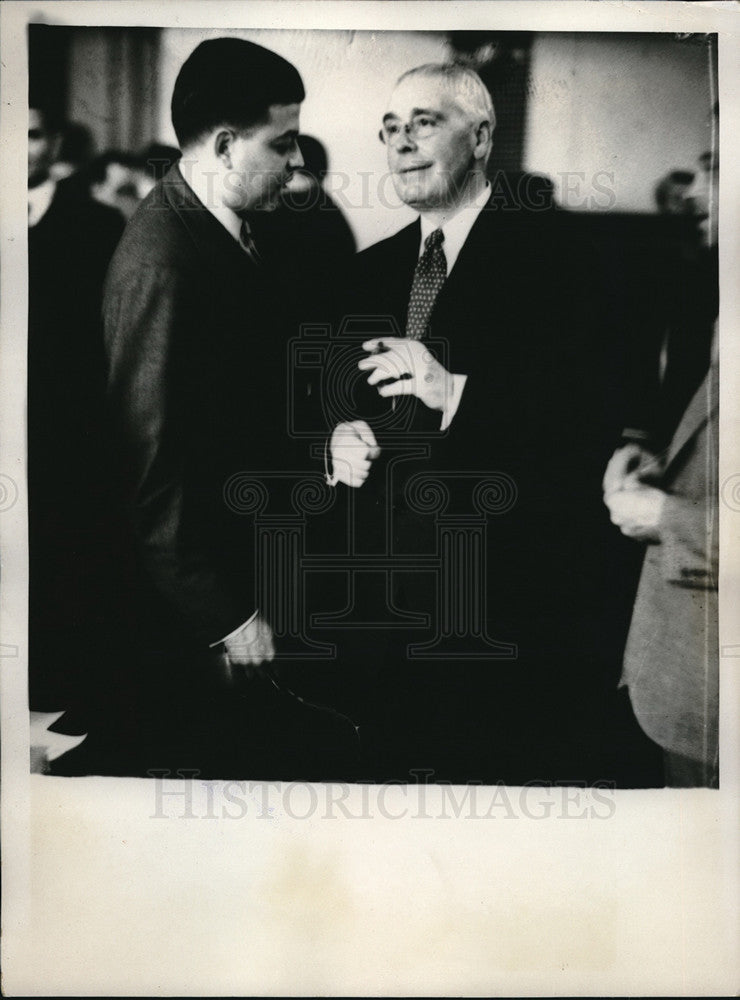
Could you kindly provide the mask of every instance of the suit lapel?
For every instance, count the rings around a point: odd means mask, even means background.
[[[515,257],[513,244],[505,254],[498,253],[504,239],[503,231],[505,224],[494,208],[484,207],[477,218],[439,295],[435,310],[445,311],[450,303],[459,310],[462,302],[468,303],[468,307],[475,308],[478,301],[490,299],[490,283],[495,279],[497,295],[502,299],[509,293],[511,276],[507,276],[507,259]],[[472,286],[474,297],[470,298]]]
[[[669,446],[666,461],[666,469],[668,468],[691,438],[716,414],[719,404],[719,381],[717,364],[713,364],[689,404],[681,420]]]
[[[394,312],[398,319],[401,336],[405,336],[406,319],[414,274],[419,255],[421,231],[419,218],[399,232],[393,239],[392,259],[398,264],[388,272],[395,285],[392,295],[392,299],[396,304]]]
[[[177,215],[199,252],[219,267],[228,262],[250,273],[256,270],[251,261],[231,235],[201,202],[184,180],[177,166],[174,166],[165,177],[163,183],[164,200]]]

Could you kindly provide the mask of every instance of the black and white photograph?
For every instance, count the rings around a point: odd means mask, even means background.
[[[26,853],[3,904],[27,930],[11,953],[10,995],[64,992],[335,995],[339,981],[350,995],[579,995],[616,989],[681,995],[737,985],[737,884],[707,920],[724,928],[711,948],[693,924],[717,904],[718,864],[736,872],[736,839],[716,823],[737,787],[737,678],[725,684],[740,649],[726,541],[737,534],[736,415],[737,316],[719,311],[736,305],[736,231],[722,200],[736,189],[719,149],[737,116],[737,24],[724,4],[692,19],[685,4],[510,4],[499,18],[495,3],[189,5],[181,20],[163,5],[44,4],[12,4],[15,58],[28,85],[14,88],[13,170],[20,171],[2,249],[28,296],[3,312],[4,380],[13,372],[12,450],[1,465],[4,571],[4,656],[5,711],[22,734],[4,755],[3,806],[19,781]],[[251,972],[231,912],[212,885],[208,955],[191,978],[152,954],[136,964],[148,924],[181,920],[158,888],[168,866],[156,865],[150,908],[120,970],[90,969],[65,946],[68,978],[33,968],[34,942],[66,912],[89,915],[69,861],[54,875],[50,843],[69,840],[85,808],[124,850],[99,871],[119,870],[138,795],[136,869],[149,834],[177,855],[189,835],[210,838],[202,856],[239,870],[218,876],[266,911]],[[692,896],[682,867],[657,940],[633,945],[626,906],[643,864],[657,880],[635,906],[644,926],[668,876],[639,858],[619,886],[575,902],[568,867],[631,849],[661,856],[660,822],[670,830],[664,860],[687,859],[691,843],[712,873]],[[346,846],[364,823],[363,839],[383,836],[402,896],[450,909],[445,928],[431,931],[416,908],[402,947],[374,925],[381,897],[358,919],[367,856]],[[519,874],[475,916],[456,892],[477,893],[473,867],[507,868],[507,851]],[[455,853],[465,872],[457,881],[427,842],[462,830]],[[192,913],[158,942],[184,956],[201,921]],[[367,919],[377,948],[353,964],[344,919],[359,943]],[[556,927],[538,960],[527,913]],[[568,16],[568,7],[603,8],[584,28]],[[57,898],[33,912],[44,871]],[[523,17],[526,8],[560,8],[562,21]],[[178,867],[177,886],[198,893],[199,877]],[[278,872],[268,831],[282,827]],[[404,951],[426,936],[421,967]],[[628,9],[666,8],[662,24]],[[551,890],[529,885],[532,862]],[[547,830],[564,865],[550,866]],[[655,946],[652,972],[635,955]],[[131,933],[136,897],[120,916]],[[331,939],[342,936],[333,972]]]

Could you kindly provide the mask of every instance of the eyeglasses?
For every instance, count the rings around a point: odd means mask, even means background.
[[[413,141],[422,140],[432,137],[439,124],[439,119],[424,115],[426,116],[417,116],[410,122],[403,124],[393,121],[385,122],[379,132],[379,140],[386,145],[391,145],[402,135],[407,136]]]

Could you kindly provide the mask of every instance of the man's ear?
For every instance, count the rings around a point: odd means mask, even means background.
[[[212,138],[212,144],[216,157],[222,160],[227,169],[232,169],[232,148],[235,135],[231,129],[223,128],[217,131]]]
[[[474,150],[474,158],[479,159],[486,156],[491,147],[493,130],[489,121],[484,119],[478,126],[475,133],[476,144]]]

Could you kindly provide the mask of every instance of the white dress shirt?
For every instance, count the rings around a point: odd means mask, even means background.
[[[439,227],[444,235],[443,248],[447,263],[447,271],[448,277],[480,213],[487,203],[491,193],[491,185],[487,182],[485,186],[479,193],[474,200],[464,207],[440,227],[427,218],[423,215],[420,216],[421,228],[421,237],[419,251],[419,257],[424,252],[425,242],[429,235]]]
[[[203,205],[231,235],[237,242],[239,241],[242,222],[241,218],[230,208],[222,203],[216,192],[212,183],[213,179],[212,175],[199,173],[195,171],[189,171],[190,176],[186,176],[178,163],[177,168],[183,180]]]
[[[31,228],[37,225],[44,216],[50,207],[56,191],[56,183],[52,178],[48,178],[44,181],[35,187],[28,189],[28,227]]]

